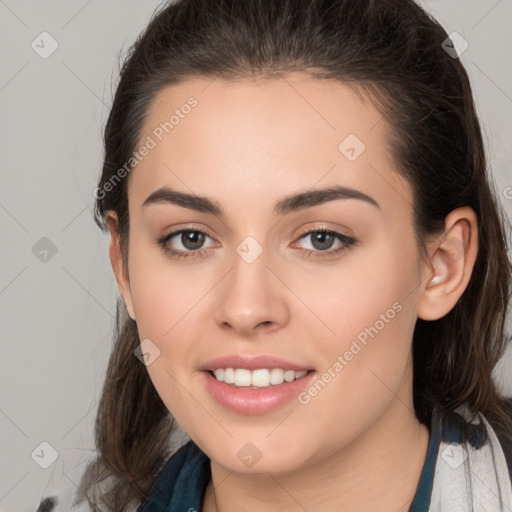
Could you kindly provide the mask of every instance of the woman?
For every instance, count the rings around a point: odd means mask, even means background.
[[[96,193],[96,222],[111,235],[110,258],[122,298],[118,310],[118,326],[96,421],[97,459],[84,474],[76,501],[94,510],[191,511],[273,510],[430,511],[511,510],[511,408],[490,377],[506,346],[505,315],[510,293],[510,273],[503,216],[490,187],[481,134],[467,75],[448,34],[412,0],[281,0],[181,0],[160,10],[135,44],[124,65],[105,133],[105,162]],[[169,448],[178,424],[191,439],[176,451]]]

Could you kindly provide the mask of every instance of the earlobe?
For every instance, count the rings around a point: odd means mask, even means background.
[[[118,227],[118,220],[115,212],[108,212],[106,221],[109,228],[111,238],[109,250],[109,254],[112,267],[119,289],[127,308],[129,314],[132,319],[135,320],[135,313],[133,307],[129,278],[127,270],[124,267],[120,241],[120,235]]]
[[[418,317],[424,320],[436,320],[443,317],[454,307],[466,288],[469,282],[476,258],[478,247],[478,232],[476,215],[470,207],[461,207],[451,212],[445,219],[445,231],[430,244],[429,253],[432,254],[429,261],[428,278],[423,287],[422,294],[418,307]]]

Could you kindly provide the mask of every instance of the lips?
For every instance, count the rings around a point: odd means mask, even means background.
[[[305,376],[290,382],[284,382],[279,385],[253,389],[245,388],[238,388],[224,382],[219,382],[210,371],[203,371],[199,373],[200,380],[209,394],[222,407],[238,414],[253,415],[265,414],[270,412],[294,401],[298,401],[299,394],[305,390],[317,376],[316,371],[309,371]]]
[[[241,354],[234,354],[216,358],[206,362],[200,368],[200,379],[208,392],[221,406],[234,412],[241,414],[255,415],[268,413],[292,401],[315,378],[316,373],[312,367],[269,355],[250,356]],[[273,374],[281,373],[289,376],[294,373],[294,379],[280,379],[278,383],[264,387],[251,386],[241,387],[217,380],[213,372],[220,369],[216,374],[225,374],[226,370],[242,373],[246,376],[250,374],[260,374],[255,370],[262,370],[266,373]],[[256,382],[261,385],[268,382]],[[230,376],[227,380],[232,380]]]

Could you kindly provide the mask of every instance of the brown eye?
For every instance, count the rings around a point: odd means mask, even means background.
[[[309,239],[310,241],[311,248],[302,249],[309,257],[328,257],[339,253],[356,244],[356,240],[341,233],[335,231],[324,229],[314,229],[316,230],[311,230],[301,236],[298,240]],[[329,250],[338,242],[339,247],[333,250]]]
[[[194,231],[188,230],[186,231],[182,231],[181,234],[180,241],[184,247],[190,250],[196,250],[201,248],[200,246],[204,243],[205,235],[199,231]]]
[[[324,231],[318,231],[307,236],[311,236],[311,241],[314,248],[318,250],[326,250],[331,248],[337,239],[332,233]]]
[[[206,238],[211,238],[209,235],[198,229],[183,229],[171,233],[157,240],[158,245],[168,254],[172,257],[177,258],[188,258],[202,256],[208,249],[203,248]]]

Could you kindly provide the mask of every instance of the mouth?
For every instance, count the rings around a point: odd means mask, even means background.
[[[229,367],[212,370],[204,370],[199,372],[202,382],[210,396],[223,408],[239,414],[252,415],[262,415],[280,408],[287,404],[292,404],[295,399],[299,405],[299,396],[313,381],[317,373],[313,370],[287,370],[279,368],[258,368],[254,370],[243,368],[233,368]]]
[[[281,385],[285,382],[292,382],[302,378],[314,370],[303,370],[297,371],[289,369],[277,368],[263,368],[252,370],[241,368],[219,368],[207,371],[218,381],[239,389],[262,389]]]

